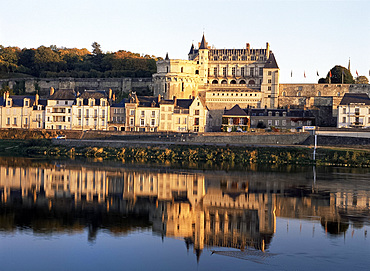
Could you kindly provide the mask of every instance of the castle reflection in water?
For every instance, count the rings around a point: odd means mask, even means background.
[[[297,218],[319,220],[324,228],[330,233],[335,234],[345,233],[350,223],[361,225],[369,222],[369,202],[370,192],[360,185],[355,189],[349,173],[340,183],[331,181],[327,174],[323,181],[313,180],[313,176],[300,173],[285,173],[249,171],[244,172],[202,171],[189,171],[129,166],[105,165],[94,163],[80,165],[66,162],[62,163],[39,163],[13,158],[2,158],[0,162],[0,193],[1,197],[0,220],[0,230],[12,231],[20,227],[27,227],[38,232],[51,233],[59,231],[82,231],[87,226],[90,240],[94,239],[99,229],[105,228],[116,234],[125,234],[140,227],[149,227],[156,234],[169,237],[183,238],[188,248],[192,247],[198,256],[205,247],[229,247],[243,250],[249,247],[264,251],[269,245],[276,230],[276,217]]]

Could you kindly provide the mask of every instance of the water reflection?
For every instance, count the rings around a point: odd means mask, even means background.
[[[239,172],[174,170],[167,168],[151,168],[128,166],[113,164],[103,166],[95,163],[45,162],[16,158],[1,158],[0,163],[0,191],[1,197],[0,220],[0,230],[7,232],[18,230],[31,230],[36,234],[52,234],[57,232],[78,233],[88,228],[88,240],[93,243],[101,229],[116,235],[125,235],[138,229],[150,229],[157,235],[183,239],[188,250],[192,249],[198,258],[205,247],[220,248],[235,248],[242,251],[248,248],[264,251],[268,249],[276,231],[276,218],[294,218],[318,221],[328,234],[335,236],[345,235],[351,224],[357,229],[369,224],[369,203],[370,189],[368,185],[369,179],[366,171],[336,168],[292,170],[288,173],[282,171],[255,171]]]

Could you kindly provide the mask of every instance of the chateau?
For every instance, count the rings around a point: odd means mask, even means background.
[[[244,49],[216,49],[209,47],[204,35],[197,49],[192,45],[188,56],[188,60],[170,60],[167,54],[165,59],[157,62],[157,73],[153,75],[154,96],[162,95],[165,99],[172,99],[173,97],[184,98],[190,98],[198,95],[207,101],[207,105],[212,104],[211,108],[224,107],[225,101],[229,103],[238,104],[242,107],[250,106],[257,107],[268,107],[275,108],[278,106],[279,86],[279,68],[268,43],[265,49],[251,49],[249,42]]]

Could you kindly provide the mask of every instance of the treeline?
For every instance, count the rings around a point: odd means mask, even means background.
[[[98,43],[94,42],[92,45],[93,48],[92,53],[85,48],[82,49],[58,47],[54,45],[49,47],[41,46],[36,49],[21,49],[17,47],[5,47],[0,44],[0,73],[2,77],[9,78],[23,76],[31,76],[45,78],[63,77],[86,78],[101,78],[124,77],[149,77],[156,72],[156,66],[155,62],[157,59],[155,56],[143,55],[122,50],[115,52],[109,52],[103,53]]]

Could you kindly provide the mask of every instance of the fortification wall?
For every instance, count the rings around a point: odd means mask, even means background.
[[[23,81],[25,82],[25,90],[28,94],[39,90],[39,94],[43,96],[49,93],[51,86],[56,90],[63,89],[73,89],[77,91],[82,91],[86,89],[103,90],[107,90],[112,89],[116,93],[121,92],[128,93],[132,90],[136,91],[146,89],[152,89],[152,78],[30,78],[22,78],[18,79],[0,79],[0,86],[4,83],[8,85],[11,89],[16,83],[16,82]]]

